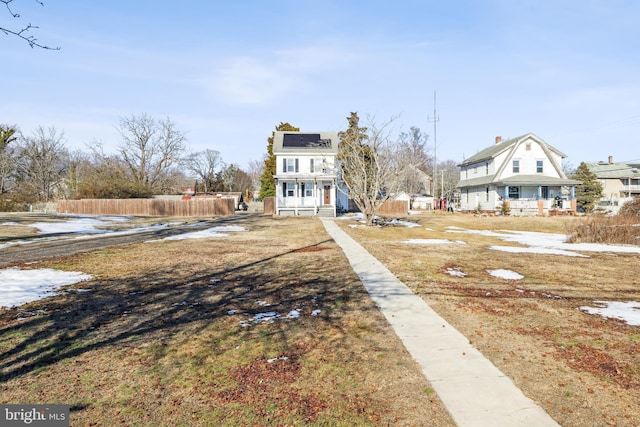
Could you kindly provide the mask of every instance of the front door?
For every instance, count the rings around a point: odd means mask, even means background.
[[[326,205],[330,205],[331,203],[331,186],[329,185],[324,185],[323,190],[323,204]]]

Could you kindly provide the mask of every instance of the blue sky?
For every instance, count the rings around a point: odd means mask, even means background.
[[[159,119],[169,117],[187,134],[190,151],[219,150],[224,161],[245,167],[249,161],[262,159],[268,138],[278,123],[288,122],[304,131],[337,131],[345,129],[350,111],[357,111],[364,122],[369,116],[379,125],[398,115],[392,126],[394,135],[415,125],[429,135],[428,144],[433,148],[434,91],[437,95],[436,153],[438,160],[461,161],[493,143],[498,134],[504,139],[532,132],[567,155],[570,163],[605,160],[625,161],[640,159],[640,2],[633,0],[530,0],[446,1],[310,0],[164,1],[160,0],[98,1],[45,0],[44,7],[31,0],[15,0],[11,7],[22,16],[16,20],[0,9],[0,26],[15,28],[30,22],[41,27],[32,31],[41,43],[61,47],[60,51],[33,49],[15,37],[0,34],[3,63],[1,84],[0,123],[18,126],[27,135],[40,125],[64,131],[68,148],[85,150],[88,142],[99,141],[110,151],[121,142],[116,128],[121,118],[144,113]]]

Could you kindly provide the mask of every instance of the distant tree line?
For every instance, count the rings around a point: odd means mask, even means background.
[[[117,128],[121,140],[114,152],[106,152],[102,144],[94,141],[88,144],[86,150],[71,150],[67,148],[64,133],[54,128],[39,127],[30,134],[23,134],[16,125],[0,125],[0,210],[24,209],[25,205],[65,198],[71,199],[92,198],[142,198],[163,194],[180,194],[182,187],[194,187],[199,192],[239,191],[253,194],[261,169],[245,172],[238,165],[225,163],[218,151],[211,149],[195,152],[187,151],[185,133],[179,130],[170,118],[156,119],[146,114],[121,118]]]

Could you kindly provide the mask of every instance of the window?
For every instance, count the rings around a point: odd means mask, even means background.
[[[284,158],[283,161],[283,171],[284,173],[288,173],[299,172],[299,160],[296,158]]]
[[[513,160],[512,166],[513,168],[513,173],[519,173],[520,171],[520,169],[519,160]]]
[[[488,161],[485,165],[485,175],[489,175],[489,164]]]
[[[303,192],[304,196],[309,197],[313,197],[313,185],[312,183],[308,183],[307,185],[302,184],[304,185],[303,189],[304,188]]]
[[[283,196],[286,197],[293,197],[295,193],[295,187],[294,183],[290,182],[286,182],[288,183],[283,183]]]
[[[530,151],[531,149],[531,143],[526,143],[525,148],[526,151]]]
[[[509,198],[512,199],[519,199],[520,189],[521,188],[517,187],[510,186],[509,189]]]
[[[536,169],[537,173],[543,173],[543,160],[538,160],[536,163]]]

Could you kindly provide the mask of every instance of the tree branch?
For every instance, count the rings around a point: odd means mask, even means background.
[[[7,35],[13,35],[18,37],[27,42],[32,48],[36,47],[48,50],[60,50],[60,47],[52,47],[45,45],[39,43],[36,38],[32,35],[27,34],[31,29],[35,29],[40,28],[29,23],[28,25],[23,28],[19,30],[14,30],[4,27],[0,27],[0,31],[4,32]],[[14,18],[20,18],[20,14],[16,13],[11,9],[10,4],[13,0],[0,0],[1,3],[4,3],[10,15]],[[43,2],[39,0],[34,0],[40,5],[44,6]]]

